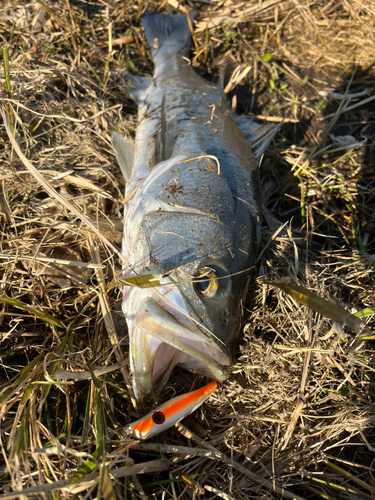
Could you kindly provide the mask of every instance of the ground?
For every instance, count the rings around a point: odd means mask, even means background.
[[[190,498],[259,499],[294,498],[355,499],[375,497],[374,316],[375,180],[373,139],[375,135],[375,3],[369,0],[337,0],[318,2],[303,0],[198,1],[127,2],[123,0],[5,1],[0,7],[3,62],[0,72],[1,107],[11,125],[0,125],[1,283],[0,322],[0,499],[20,497],[17,491],[39,498]],[[215,83],[228,61],[233,65],[227,101],[239,112],[255,116],[260,122],[286,120],[262,160],[260,169],[264,218],[262,247],[244,309],[243,329],[231,376],[194,415],[144,445],[128,438],[124,427],[143,413],[133,407],[129,383],[126,327],[121,311],[120,256],[124,183],[109,143],[113,130],[133,138],[136,127],[136,110],[117,74],[118,69],[151,76],[153,66],[140,23],[140,16],[146,8],[166,13],[195,10],[192,64],[201,75]],[[205,379],[176,370],[162,399],[204,385]]]

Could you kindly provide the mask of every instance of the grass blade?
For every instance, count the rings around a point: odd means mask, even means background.
[[[110,477],[108,467],[107,465],[103,464],[101,467],[101,472],[97,496],[98,500],[102,498],[105,500],[116,500],[116,496],[113,487]]]
[[[43,356],[40,354],[35,358],[14,377],[6,387],[4,387],[4,391],[2,395],[0,395],[0,407],[8,400],[9,400],[19,391],[25,386],[26,386],[29,379],[33,378],[39,374],[43,369]],[[34,369],[36,371],[33,373]]]
[[[121,280],[121,284],[124,285],[136,287],[141,288],[148,288],[162,286],[162,284],[160,280],[153,275],[151,274],[147,274],[143,275],[140,275],[128,278],[124,279],[126,280]]]
[[[2,296],[4,297],[0,297],[0,303],[5,303],[11,305],[31,314],[46,322],[54,325],[60,328],[65,328],[64,324],[59,320],[53,316],[44,313],[20,301],[11,298],[6,296]]]
[[[300,303],[340,324],[345,324],[358,333],[363,327],[363,325],[359,318],[345,311],[345,310],[314,293],[310,291],[306,288],[301,286],[279,282],[274,282],[259,280],[262,284],[271,285],[284,291]]]
[[[3,59],[3,63],[5,80],[8,97],[10,100],[12,97],[10,82],[10,78],[9,57],[9,49],[7,45],[5,45],[2,49]]]

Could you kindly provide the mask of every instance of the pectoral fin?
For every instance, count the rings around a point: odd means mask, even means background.
[[[111,143],[114,150],[117,161],[122,173],[124,180],[128,182],[131,176],[133,168],[134,162],[134,143],[130,140],[126,138],[119,135],[118,133],[114,132],[112,135],[112,139]]]

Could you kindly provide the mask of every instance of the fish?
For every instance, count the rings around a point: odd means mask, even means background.
[[[174,397],[163,404],[156,408],[140,419],[128,425],[128,429],[131,436],[137,439],[146,440],[167,429],[179,422],[188,415],[194,411],[206,401],[217,388],[217,382],[212,382],[197,390]]]
[[[241,322],[243,306],[251,269],[257,259],[261,232],[261,203],[258,164],[263,152],[278,130],[278,125],[261,126],[251,119],[233,114],[228,107],[225,95],[225,72],[218,86],[198,75],[189,60],[193,14],[175,16],[146,11],[141,20],[154,63],[153,77],[120,73],[128,94],[138,106],[138,124],[134,141],[113,132],[111,145],[126,183],[122,253],[125,263],[123,269],[124,285],[122,305],[128,328],[130,365],[134,395],[141,405],[150,405],[155,399],[156,390],[161,391],[176,365],[213,380],[224,381],[228,376]],[[136,276],[152,276],[157,286],[129,286]]]

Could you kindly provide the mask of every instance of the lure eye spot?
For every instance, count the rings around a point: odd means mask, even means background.
[[[153,413],[152,418],[152,419],[155,424],[160,425],[164,423],[165,421],[165,416],[161,411],[157,411]]]

